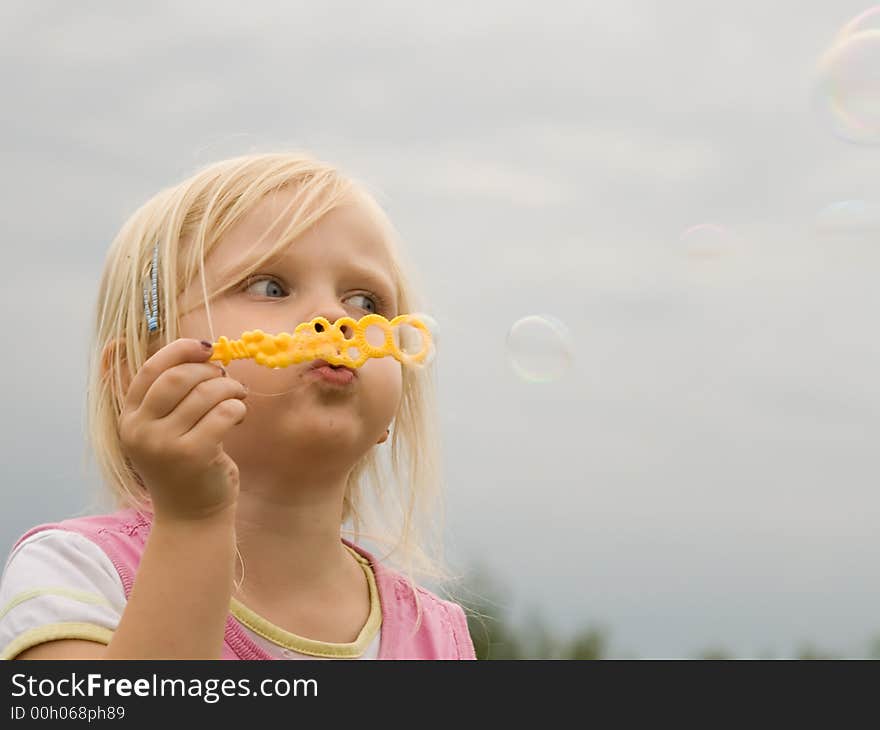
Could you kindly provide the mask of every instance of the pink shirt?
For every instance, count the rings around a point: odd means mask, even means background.
[[[413,589],[402,575],[376,561],[370,553],[342,538],[344,543],[368,560],[375,576],[382,613],[381,635],[378,659],[476,659],[463,608],[457,604],[442,599],[416,585],[421,609],[421,620],[416,631],[417,610]],[[30,536],[47,529],[72,530],[92,541],[108,556],[119,574],[127,598],[130,593],[151,526],[151,515],[128,508],[109,514],[81,517],[36,526],[23,535],[13,548]],[[230,614],[227,618],[222,655],[222,659],[267,660],[273,658],[251,640],[238,621]]]

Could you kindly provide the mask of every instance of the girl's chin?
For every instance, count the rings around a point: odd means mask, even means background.
[[[308,413],[301,411],[294,419],[290,419],[283,428],[288,433],[294,433],[297,440],[301,442],[324,441],[329,438],[334,438],[343,442],[356,442],[364,430],[364,424],[352,414],[340,413],[336,414],[320,413]]]
[[[374,423],[365,421],[359,409],[352,407],[351,403],[300,402],[296,405],[273,414],[272,418],[275,425],[275,432],[285,444],[294,441],[298,444],[305,443],[320,445],[326,444],[328,440],[341,445],[349,445],[355,448],[366,439],[373,438],[367,435],[385,431]],[[264,428],[264,424],[260,424],[260,429]],[[389,415],[388,420],[393,416]]]

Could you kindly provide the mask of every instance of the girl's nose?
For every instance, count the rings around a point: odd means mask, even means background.
[[[340,327],[340,329],[346,339],[350,339],[353,335],[353,331],[350,325],[345,324]],[[323,331],[323,325],[320,323],[316,323],[315,327],[316,331],[320,332]],[[337,320],[326,317],[331,323],[335,322]]]
[[[328,320],[331,324],[343,317],[350,315],[343,307],[337,305],[323,308],[314,312],[308,321],[313,321],[316,317],[321,316]],[[348,325],[343,325],[340,329],[347,340],[353,336],[353,329]],[[319,322],[316,326],[317,331],[321,331],[322,326]]]

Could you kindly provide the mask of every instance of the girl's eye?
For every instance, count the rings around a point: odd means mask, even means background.
[[[349,298],[355,298],[360,297],[367,301],[372,308],[367,310],[370,313],[376,313],[379,308],[379,304],[376,300],[378,299],[366,294],[358,293]]]
[[[283,292],[283,286],[282,288],[276,278],[267,278],[252,280],[248,280],[246,284],[245,290],[249,291],[253,288],[260,287],[262,288],[260,292],[267,296],[272,297],[271,292]]]
[[[278,279],[271,277],[266,277],[261,279],[249,280],[246,282],[245,291],[250,291],[253,289],[255,292],[271,298],[278,296],[284,296],[286,292],[285,288],[281,284]],[[382,299],[377,295],[362,293],[357,293],[348,298],[351,299],[361,297],[367,304],[363,307],[359,307],[370,313],[377,313],[383,303]]]

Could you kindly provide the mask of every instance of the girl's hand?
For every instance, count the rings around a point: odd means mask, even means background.
[[[149,491],[156,517],[178,520],[209,517],[235,505],[239,488],[239,473],[237,465],[223,450],[222,441],[231,428],[244,420],[248,409],[243,400],[247,393],[246,387],[231,377],[224,377],[220,368],[207,362],[212,350],[194,339],[181,338],[165,346],[147,360],[133,379],[126,396],[119,424],[120,436],[124,451]]]

